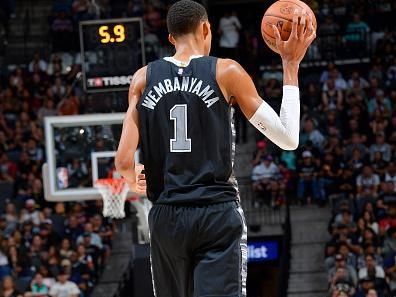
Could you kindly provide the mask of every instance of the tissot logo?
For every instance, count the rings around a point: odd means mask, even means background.
[[[96,78],[94,81],[94,86],[97,87],[101,87],[103,86],[103,82],[102,78]]]
[[[128,86],[132,80],[132,76],[131,75],[129,76],[122,76],[104,77],[88,78],[87,81],[88,87],[94,87],[98,88],[102,87],[121,86]]]

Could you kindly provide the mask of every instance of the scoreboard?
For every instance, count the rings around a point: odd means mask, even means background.
[[[122,19],[98,20],[86,21],[80,22],[79,27],[84,91],[88,92],[96,92],[117,91],[128,90],[134,72],[145,65],[143,25],[141,18],[124,18]]]

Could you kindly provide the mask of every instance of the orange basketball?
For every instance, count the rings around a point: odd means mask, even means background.
[[[294,12],[297,8],[300,12],[305,8],[307,16],[311,15],[312,17],[314,27],[316,30],[317,26],[315,15],[309,6],[303,2],[299,0],[280,0],[272,4],[265,13],[262,20],[261,29],[262,35],[265,42],[273,51],[278,52],[276,45],[276,42],[272,25],[277,26],[281,34],[282,40],[287,41],[291,33]]]

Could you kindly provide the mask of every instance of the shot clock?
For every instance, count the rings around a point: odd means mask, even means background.
[[[103,25],[99,27],[98,32],[101,37],[100,42],[103,44],[111,43],[115,42],[120,43],[124,42],[126,38],[125,31],[125,26],[122,24],[117,24],[113,26]]]
[[[144,45],[143,34],[143,26],[141,18],[98,20],[80,22],[80,43],[82,60],[83,80],[84,88],[86,92],[98,92],[127,90],[134,72],[145,65]]]

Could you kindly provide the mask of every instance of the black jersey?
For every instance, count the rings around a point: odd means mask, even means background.
[[[145,90],[138,104],[140,142],[147,183],[147,194],[149,199],[155,203],[170,204],[206,204],[237,200],[238,192],[233,174],[233,161],[235,145],[233,139],[232,109],[225,99],[216,81],[216,70],[217,58],[204,56],[192,59],[188,65],[184,67],[174,61],[162,59],[148,64]]]

